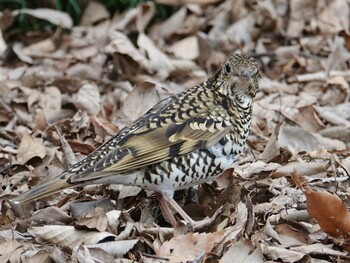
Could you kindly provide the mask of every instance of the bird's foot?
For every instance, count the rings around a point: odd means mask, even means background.
[[[194,231],[200,230],[211,226],[213,225],[216,219],[221,212],[222,212],[223,208],[222,205],[211,217],[207,217],[201,220],[197,221],[192,220],[192,222],[188,222],[192,227]]]
[[[165,204],[162,202],[165,201],[189,224],[192,226],[193,230],[197,230],[202,229],[206,227],[208,227],[212,225],[217,217],[222,211],[222,207],[221,207],[215,212],[213,216],[204,218],[204,219],[199,221],[195,221],[178,205],[174,199],[169,197],[169,196],[162,194],[162,198],[161,207],[164,209]],[[168,208],[166,212],[164,214],[170,222],[174,228],[175,226],[176,228],[176,220],[174,223],[174,215],[170,216],[169,213],[170,208]],[[161,200],[159,197],[158,200]],[[168,204],[167,207],[169,207]]]

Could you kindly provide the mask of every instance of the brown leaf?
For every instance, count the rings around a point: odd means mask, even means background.
[[[54,206],[51,206],[38,211],[30,218],[33,221],[40,224],[58,224],[60,223],[64,224],[68,224],[74,219],[60,209]]]
[[[85,215],[81,218],[75,223],[75,227],[78,229],[86,229],[97,230],[101,232],[105,231],[107,227],[107,218],[106,213],[104,209],[100,207],[96,207],[93,211]]]
[[[347,236],[350,232],[350,213],[347,208],[342,201],[337,195],[329,193],[325,191],[314,191],[307,185],[303,191],[307,199],[306,203],[308,212],[318,223],[322,229],[322,230],[331,235],[336,236]],[[292,174],[294,182],[298,185],[299,188],[302,188],[302,184],[300,181],[298,173],[295,170]]]

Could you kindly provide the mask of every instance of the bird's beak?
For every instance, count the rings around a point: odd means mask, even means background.
[[[241,74],[241,76],[247,79],[247,80],[251,80],[253,76],[253,73],[249,70],[244,70]]]

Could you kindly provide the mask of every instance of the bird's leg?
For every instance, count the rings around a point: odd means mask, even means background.
[[[204,228],[209,226],[213,224],[216,218],[222,211],[222,207],[221,207],[216,211],[212,217],[208,218],[208,217],[204,219],[199,221],[195,221],[179,206],[173,198],[167,195],[162,193],[163,200],[167,202],[167,206],[170,210],[168,203],[175,211],[179,213],[181,217],[191,225],[194,230],[196,230]]]
[[[193,227],[196,225],[196,222],[180,207],[173,198],[168,196],[168,195],[162,193],[163,197],[164,200],[178,213],[179,213],[182,218],[186,221]]]
[[[167,196],[166,194],[156,192],[155,195],[161,207],[162,212],[166,220],[167,221],[173,226],[171,227],[175,227],[177,223],[177,221],[174,216],[173,212],[169,206]]]

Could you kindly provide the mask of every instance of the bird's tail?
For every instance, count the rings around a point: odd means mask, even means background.
[[[72,184],[68,182],[68,180],[71,175],[72,174],[66,173],[52,179],[44,183],[40,184],[29,190],[25,192],[11,200],[10,199],[10,203],[17,204],[28,202],[37,199],[52,195],[60,191],[61,190],[76,186],[78,186],[76,184]]]

